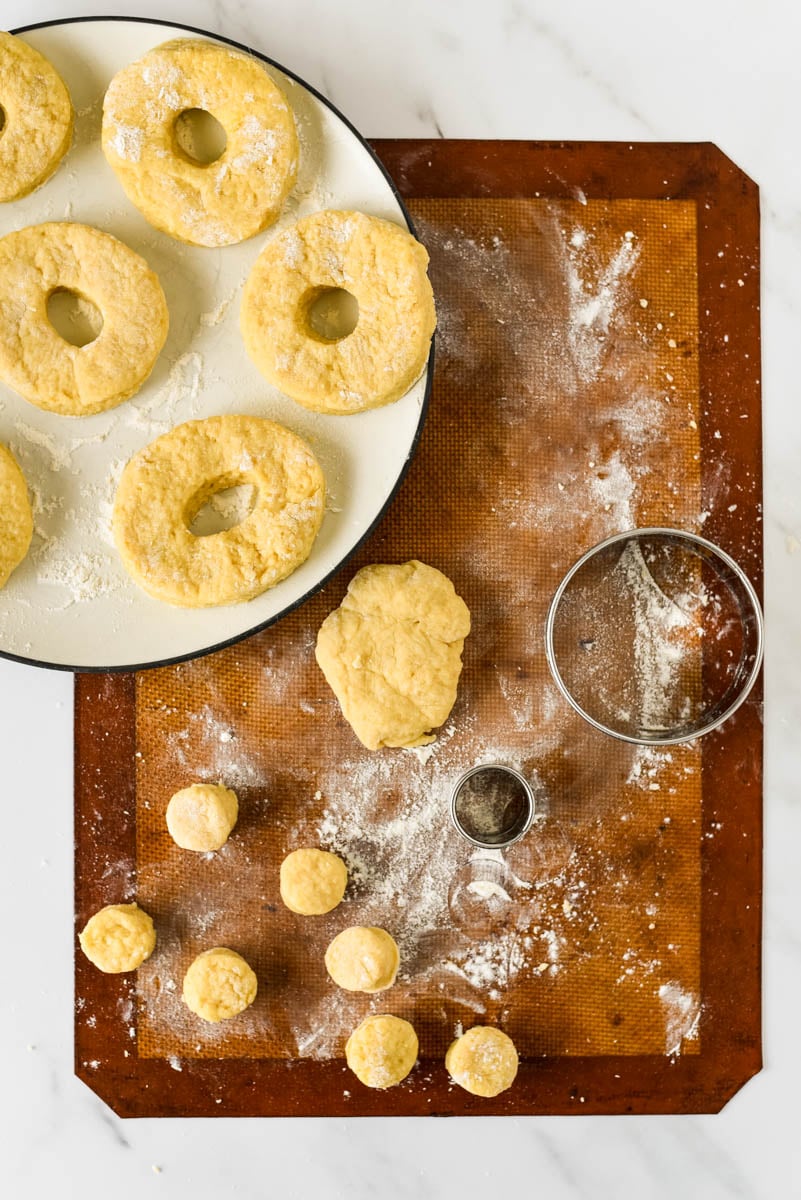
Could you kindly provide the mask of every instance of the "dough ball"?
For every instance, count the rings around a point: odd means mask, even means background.
[[[277,219],[297,174],[298,143],[294,119],[284,96],[259,59],[238,49],[197,38],[173,38],[119,71],[110,82],[103,103],[102,150],[129,199],[152,225],[177,239],[198,246],[227,246],[255,235]],[[177,141],[176,123],[183,113],[199,108],[214,115],[226,134],[226,148],[214,162],[202,163],[193,158],[190,147]]]
[[[446,1054],[445,1065],[453,1081],[470,1093],[485,1098],[494,1097],[511,1086],[516,1076],[518,1068],[518,1055],[512,1040],[498,1028],[477,1026],[470,1029],[452,1043]]]
[[[92,916],[79,936],[80,945],[87,958],[104,973],[120,973],[135,970],[150,956],[156,946],[156,934],[151,917],[135,903],[107,905]]]
[[[283,861],[280,868],[280,892],[283,903],[293,912],[304,915],[319,915],[329,912],[341,902],[347,885],[348,875],[346,866],[336,854],[313,848],[301,848],[290,853]]]
[[[192,963],[186,972],[183,983],[183,999],[192,1012],[208,1022],[218,1022],[235,1016],[247,1009],[254,1001],[257,991],[257,977],[246,961],[235,951],[221,946],[201,953]]]
[[[166,821],[169,832],[176,844],[183,849],[200,852],[209,852],[218,850],[225,844],[238,818],[238,801],[235,792],[221,785],[207,784],[194,784],[175,793],[170,800],[166,812]]]
[[[470,614],[463,600],[458,597],[450,580],[439,571],[416,560],[402,565],[375,565],[362,568],[353,579],[339,608],[328,616],[319,630],[316,648],[317,661],[340,704],[344,716],[366,748],[422,746],[434,740],[430,731],[444,723],[455,703],[464,641],[470,629]]]
[[[372,993],[387,989],[395,982],[400,960],[399,951],[394,939],[382,928],[356,926],[345,929],[332,940],[325,954],[325,965],[330,976],[337,985],[345,990]]]
[[[412,1025],[404,1019],[389,1015],[374,1015],[365,1019],[350,1036],[346,1045],[346,1060],[349,1067],[365,1086],[380,1089],[388,1088],[402,1081],[409,1073],[415,1064],[418,1053],[418,1038]]]

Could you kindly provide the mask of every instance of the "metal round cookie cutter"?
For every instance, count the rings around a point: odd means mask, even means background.
[[[451,794],[450,811],[452,823],[460,834],[475,847],[490,850],[503,850],[520,840],[530,828],[535,816],[536,799],[532,786],[522,773],[502,763],[488,763],[475,766],[464,772],[454,783]]]
[[[668,745],[693,740],[721,726],[743,704],[757,679],[763,658],[764,620],[756,591],[743,570],[725,551],[699,535],[667,527],[643,527],[613,535],[588,550],[569,568],[551,600],[545,627],[545,653],[553,677],[564,698],[590,725],[614,738],[639,745]],[[616,609],[610,582],[615,576],[621,597],[623,578],[639,596],[641,620],[643,606],[661,622],[664,656],[660,661],[647,644],[641,673],[657,680],[686,665],[686,676],[694,679],[693,697],[685,697],[684,708],[666,706],[664,714],[630,713],[623,693],[638,664],[626,640],[626,618]],[[592,675],[594,654],[598,662],[595,633],[603,644],[599,669]],[[600,606],[599,595],[607,596],[606,620]],[[616,715],[609,699],[619,699]],[[636,613],[629,621],[629,630],[638,618]]]

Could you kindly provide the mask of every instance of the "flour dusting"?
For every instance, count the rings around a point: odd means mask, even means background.
[[[573,361],[581,383],[590,383],[598,376],[611,334],[627,295],[627,286],[639,259],[640,249],[633,232],[627,230],[614,254],[608,261],[599,264],[584,229],[575,228],[564,246],[564,267],[569,306],[568,311],[567,337]]]
[[[697,1039],[702,1008],[698,996],[684,988],[677,981],[670,981],[659,986],[658,994],[665,1022],[665,1054],[671,1056],[680,1055],[684,1040],[692,1040]]]

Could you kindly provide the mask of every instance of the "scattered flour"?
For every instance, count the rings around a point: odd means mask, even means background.
[[[683,1040],[695,1040],[698,1036],[702,1007],[696,994],[685,989],[677,981],[671,981],[659,986],[658,993],[664,1016],[666,1040],[665,1047],[665,1055],[674,1056],[681,1054]]]
[[[627,231],[614,255],[606,263],[598,263],[596,254],[584,230],[575,227],[569,238],[564,240],[564,265],[568,304],[567,338],[572,358],[580,381],[586,385],[598,377],[612,330],[627,294],[626,288],[639,259],[640,249],[634,234]]]

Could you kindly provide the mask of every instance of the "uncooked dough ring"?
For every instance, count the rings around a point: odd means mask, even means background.
[[[276,220],[297,176],[298,145],[293,115],[283,95],[260,62],[232,48],[197,39],[176,39],[160,45],[113,77],[104,100],[102,143],[104,152],[129,199],[155,227],[180,240],[199,246],[232,245],[256,234]],[[176,143],[174,126],[181,114],[197,108],[212,114],[224,129],[227,141],[224,153],[213,163],[201,164],[187,156]]]
[[[135,393],[148,376],[165,341],[169,319],[165,298],[156,274],[137,253],[110,235],[80,223],[54,222],[25,228],[0,238],[0,378],[30,402],[46,410],[70,416],[86,415],[109,409]],[[103,328],[95,339],[82,347],[71,345],[60,336],[48,319],[47,302],[52,292],[66,289],[90,300],[102,312]]]
[[[348,414],[387,404],[403,396],[425,369],[436,321],[433,294],[426,272],[428,254],[421,244],[397,224],[356,212],[328,210],[305,217],[271,241],[260,254],[245,284],[241,313],[241,327],[246,347],[257,368],[280,390],[308,408],[325,413]],[[358,301],[359,313],[354,331],[338,340],[325,339],[314,331],[309,322],[309,308],[320,295],[330,289],[345,289]]]
[[[0,134],[0,203],[22,198],[46,181],[54,172],[71,144],[73,125],[73,109],[68,90],[53,66],[37,51],[20,39],[0,31],[0,111],[4,118]]]
[[[4,586],[11,574],[24,558],[30,545],[33,532],[33,518],[25,479],[12,453],[4,446],[0,444],[0,587]]]
[[[291,574],[308,557],[324,515],[325,486],[322,472],[310,448],[296,434],[264,418],[239,415],[224,415],[183,423],[141,450],[124,468],[115,499],[112,530],[124,564],[135,581],[153,597],[185,608],[224,605],[252,599]],[[189,527],[203,504],[216,492],[245,483],[258,489],[253,509],[238,525],[206,537],[194,536]]]

